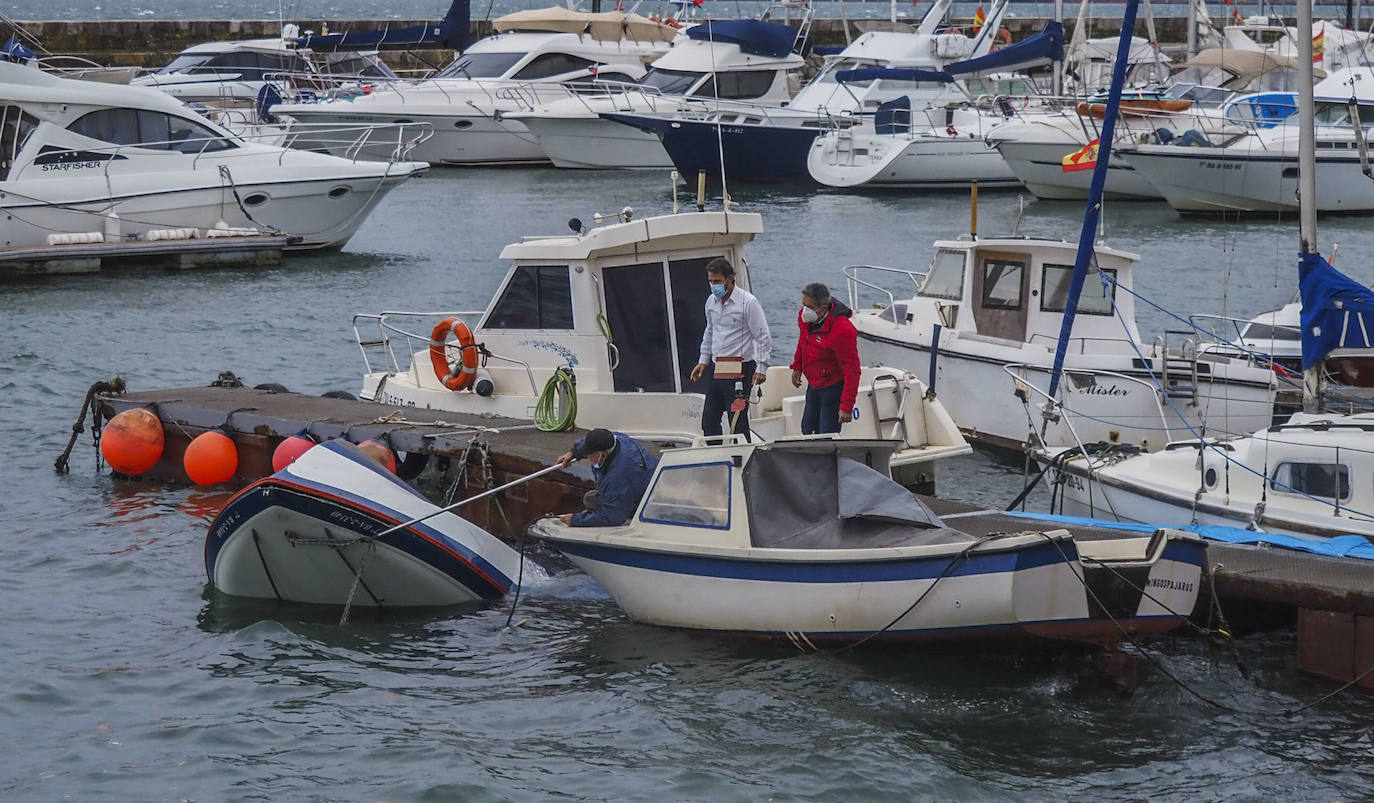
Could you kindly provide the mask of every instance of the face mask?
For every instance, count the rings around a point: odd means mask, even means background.
[[[807,307],[801,307],[801,319],[804,323],[811,324],[820,320],[820,314],[814,309]]]
[[[723,298],[726,294],[726,287],[722,284],[712,284],[710,286],[712,295],[717,298]]]

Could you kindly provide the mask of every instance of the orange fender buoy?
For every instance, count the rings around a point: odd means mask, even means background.
[[[368,440],[358,444],[359,448],[393,473],[396,471],[396,460],[394,452],[387,446],[375,440]]]
[[[165,445],[164,435],[160,419],[152,412],[144,408],[136,408],[123,411],[112,418],[103,428],[100,441],[101,454],[114,471],[131,476],[141,474],[154,466],[162,455]]]
[[[479,360],[479,352],[470,328],[460,318],[450,317],[441,321],[432,331],[429,350],[433,369],[436,376],[443,385],[451,390],[459,391],[469,388],[474,382]],[[460,351],[461,357],[458,366],[451,366],[447,354],[447,339],[451,333],[456,338]]]
[[[238,466],[237,448],[232,439],[220,431],[212,430],[203,433],[195,438],[188,446],[183,458],[183,465],[187,475],[194,484],[201,485],[212,485],[229,481],[236,474]]]
[[[274,472],[280,471],[303,455],[316,444],[311,438],[294,435],[282,440],[274,450],[272,457],[272,465]]]

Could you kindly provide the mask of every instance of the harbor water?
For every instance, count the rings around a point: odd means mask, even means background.
[[[1292,629],[1240,634],[1233,651],[1194,637],[1162,638],[1141,645],[1139,687],[1127,697],[1101,687],[1089,655],[1031,656],[908,649],[821,653],[706,637],[630,623],[596,583],[545,553],[535,555],[555,576],[511,603],[419,616],[355,614],[346,627],[333,614],[225,600],[208,590],[201,558],[206,526],[229,492],[116,480],[97,470],[88,432],[79,437],[69,476],[52,472],[88,385],[118,373],[136,390],[207,384],[226,369],[252,384],[274,381],[306,394],[359,388],[362,364],[349,322],[353,312],[468,309],[485,304],[504,272],[499,248],[522,235],[563,233],[569,220],[632,207],[640,216],[668,211],[672,201],[667,173],[434,170],[390,194],[344,252],[290,258],[281,268],[173,273],[143,269],[0,285],[0,524],[7,567],[0,575],[1,718],[10,737],[0,769],[0,800],[763,800],[1364,799],[1374,787],[1374,699],[1351,691],[1292,715],[1336,686],[1297,673]],[[749,250],[753,280],[777,338],[776,360],[791,355],[799,287],[817,279],[841,289],[845,263],[925,267],[936,239],[964,234],[970,225],[966,194],[856,195],[789,186],[731,188],[741,209],[764,214],[765,233]],[[1295,286],[1296,224],[1289,216],[1247,221],[1181,220],[1162,204],[1108,204],[1106,242],[1143,255],[1136,286],[1147,297],[1175,310],[1248,316],[1288,301]],[[1082,205],[983,193],[979,231],[1077,237]],[[1022,469],[976,453],[941,467],[941,494],[982,505],[1003,506],[1021,490]],[[1324,252],[1341,240],[1337,265],[1368,284],[1374,220],[1331,217],[1318,225]],[[1148,337],[1178,324],[1142,304],[1141,329]]]

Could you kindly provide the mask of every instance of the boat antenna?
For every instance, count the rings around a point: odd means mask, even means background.
[[[1067,297],[1048,390],[1048,397],[1052,403],[1056,397],[1079,300],[1090,261],[1092,261],[1115,128],[1135,23],[1140,0],[1127,0],[1113,68],[1112,79],[1100,135],[1098,149],[1076,255],[1075,264]]]
[[[723,141],[723,126],[721,114],[719,76],[715,64],[714,34],[711,20],[707,20],[706,24],[710,33],[710,44],[709,48],[713,91],[715,102],[716,131],[718,148],[723,211],[728,215],[730,202],[727,185]]]

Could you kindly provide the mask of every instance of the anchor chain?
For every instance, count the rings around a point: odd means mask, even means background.
[[[92,417],[92,439],[97,458],[97,471],[103,464],[99,448],[103,421],[98,411],[94,409],[93,403],[95,395],[99,393],[122,394],[126,388],[124,380],[119,375],[110,380],[97,382],[91,385],[86,394],[77,417],[71,427],[71,434],[65,449],[54,461],[54,468],[57,474],[70,473],[69,458],[78,437],[85,429],[85,419],[89,410]]]

